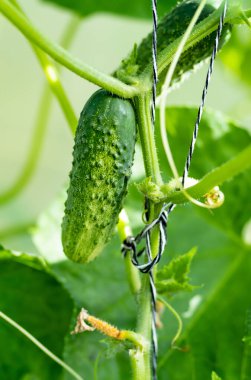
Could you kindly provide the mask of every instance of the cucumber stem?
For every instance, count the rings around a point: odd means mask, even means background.
[[[193,198],[199,198],[209,192],[213,187],[221,184],[226,181],[230,180],[230,179],[251,167],[251,145],[243,150],[233,158],[229,160],[220,166],[214,169],[210,172],[205,175],[198,183],[193,186],[186,188],[186,192]],[[184,203],[189,201],[183,191],[175,191],[161,201],[167,202],[171,202],[177,204]]]
[[[151,380],[151,323],[152,319],[151,310],[151,302],[149,276],[146,274],[142,274],[142,284],[138,299],[137,324],[137,333],[143,336],[146,343],[144,348],[142,351],[136,350],[131,350],[130,355],[132,366],[133,376],[133,380]],[[162,180],[158,160],[153,128],[151,120],[150,109],[151,92],[138,96],[135,100],[138,119],[138,125],[141,144],[145,168],[146,176],[149,177],[158,184],[162,184]],[[151,242],[151,246],[153,257],[158,253],[159,232],[156,228],[152,233]],[[155,205],[150,201],[150,221],[157,216],[159,211],[159,205]]]
[[[52,91],[58,100],[62,110],[66,118],[73,133],[74,133],[77,125],[77,119],[75,113],[71,104],[61,83],[59,75],[59,71],[48,56],[36,46],[36,44],[31,43],[31,46],[43,70],[48,83]],[[72,39],[80,23],[79,24],[80,19],[79,18],[77,24],[74,16],[73,22],[72,24],[72,19],[69,25],[69,37],[68,34],[68,26],[63,37],[63,43],[66,42],[65,46],[63,47],[67,48],[72,41]],[[9,0],[20,14],[29,22],[28,18],[22,9],[17,0]],[[74,27],[72,26],[74,22]]]
[[[137,333],[143,337],[145,343],[143,350],[138,349],[130,350],[129,354],[130,356],[133,376],[132,379],[135,380],[151,380],[151,367],[150,363],[151,355],[151,316],[151,309],[150,290],[149,277],[147,274],[142,276],[142,285],[138,300]]]
[[[150,93],[146,93],[137,97],[136,102],[136,107],[138,114],[138,125],[144,163],[146,175],[147,177],[151,177],[152,181],[157,183],[158,185],[162,185],[162,180],[158,161],[157,152],[154,135],[154,131],[152,125],[150,113]]]

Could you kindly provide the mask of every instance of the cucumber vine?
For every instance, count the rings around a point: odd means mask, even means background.
[[[139,187],[150,202],[150,222],[157,217],[164,203],[182,204],[190,201],[190,197],[198,199],[211,191],[214,187],[219,185],[245,170],[251,166],[251,145],[230,160],[208,173],[194,185],[184,189],[173,187],[163,181],[159,159],[150,112],[151,86],[152,65],[147,63],[139,75],[136,70],[132,73],[137,77],[130,76],[126,77],[126,70],[119,70],[112,76],[99,71],[71,55],[66,49],[47,38],[30,22],[16,0],[0,0],[0,11],[30,42],[43,70],[51,91],[56,97],[64,114],[72,133],[75,133],[77,120],[70,102],[60,80],[59,69],[52,60],[65,67],[80,77],[97,85],[117,96],[126,99],[131,99],[135,109],[142,152],[147,180]],[[131,262],[130,257],[125,256],[125,266],[131,291],[137,301],[137,324],[136,333],[123,331],[121,340],[130,340],[133,344],[129,351],[133,374],[133,380],[151,380],[151,374],[150,358],[151,354],[151,303],[148,276],[140,275]],[[176,53],[180,46],[180,55],[196,46],[201,41],[212,34],[217,28],[221,9],[217,9],[194,26],[188,32],[186,40],[179,36],[158,54],[158,69],[160,74],[169,68],[174,59]],[[43,119],[39,113],[40,124],[38,121],[34,139],[35,143],[28,158],[28,162],[23,173],[12,190],[0,196],[0,203],[5,203],[23,188],[27,183],[36,166],[48,116],[44,109],[49,110],[48,89],[45,89],[41,109]],[[244,11],[235,5],[231,5],[227,13],[226,24],[237,24],[246,22],[251,15],[251,10]],[[132,231],[127,216],[122,210],[117,228],[121,241]],[[178,339],[181,333],[181,319],[174,309],[160,296],[159,300],[176,316],[179,326],[178,332],[174,338],[173,343]],[[159,234],[156,228],[152,235],[151,245],[153,256],[157,255],[159,240]],[[85,313],[87,323],[91,321],[97,325],[104,322]],[[168,88],[175,70],[175,65],[168,81]],[[73,371],[72,375],[80,379],[77,374]],[[69,373],[72,369],[64,365]],[[75,26],[80,24],[74,22],[74,33]],[[153,275],[157,276],[156,268]],[[123,73],[121,77],[118,72]]]

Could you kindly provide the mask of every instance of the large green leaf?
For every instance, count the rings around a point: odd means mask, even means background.
[[[151,9],[151,5],[150,1],[140,0],[136,0],[129,2],[125,0],[114,0],[110,1],[104,0],[43,0],[63,7],[75,12],[83,16],[87,16],[96,13],[100,12],[113,13],[121,15],[126,16],[141,18],[151,18],[152,14]],[[168,12],[177,2],[177,0],[172,0],[168,1],[163,0],[159,0],[158,5],[158,12],[160,16]]]
[[[65,286],[72,296],[76,303],[78,312],[82,306],[90,313],[119,327],[133,329],[135,326],[136,310],[126,279],[124,268],[123,259],[120,253],[120,243],[115,236],[98,259],[86,265],[76,264],[70,261],[66,261],[53,265],[53,271],[60,280],[63,281]],[[97,331],[93,333],[84,333],[77,336],[69,336],[66,340],[66,344],[64,354],[66,361],[87,379],[93,377],[93,369],[95,362],[100,354],[100,363],[98,371],[98,378],[101,380],[123,378],[119,376],[121,365],[122,365],[125,378],[130,378],[129,362],[126,353],[117,355],[116,357],[106,360],[102,353],[105,349],[105,345],[100,342],[103,338]],[[70,380],[69,375],[65,374],[65,378]],[[73,325],[75,321],[73,318]]]
[[[250,306],[250,294],[251,278],[250,274],[251,268],[251,260],[250,251],[239,251],[225,275],[221,280],[211,296],[205,300],[200,309],[188,326],[184,334],[183,340],[180,342],[180,346],[185,348],[184,352],[180,351],[174,351],[165,357],[167,358],[162,362],[163,366],[161,370],[163,380],[167,370],[171,380],[184,379],[184,371],[186,368],[186,376],[195,380],[209,380],[213,369],[224,379],[235,380],[240,378],[243,349],[242,339],[245,332],[245,322],[246,312]]]
[[[42,260],[26,254],[17,254],[0,248],[0,310],[9,316],[26,329],[55,354],[61,357],[63,352],[64,340],[65,335],[68,331],[73,307],[70,297],[57,280],[49,273]],[[0,378],[13,380],[30,379],[48,380],[55,379],[60,379],[62,375],[62,371],[61,367],[49,358],[25,337],[11,326],[1,319],[0,322]]]
[[[245,324],[246,312],[250,306],[249,290],[251,285],[250,280],[251,263],[250,258],[250,249],[242,242],[241,235],[244,225],[251,217],[251,206],[249,201],[250,185],[250,172],[239,176],[222,187],[226,200],[221,208],[210,213],[192,206],[180,207],[170,216],[169,225],[169,255],[175,252],[183,252],[193,246],[198,245],[198,255],[195,257],[190,276],[192,283],[198,284],[203,283],[205,287],[193,292],[191,299],[184,295],[175,299],[174,304],[180,312],[184,314],[185,326],[183,340],[179,344],[183,351],[172,351],[167,348],[166,341],[160,334],[161,353],[160,366],[160,378],[165,380],[168,372],[170,380],[183,380],[187,378],[195,380],[210,380],[213,370],[222,378],[232,380],[240,378],[243,349],[242,339],[245,332]],[[211,169],[229,159],[249,144],[251,140],[249,132],[230,120],[215,112],[208,111],[204,113],[200,129],[199,136],[191,168],[191,176],[198,179]],[[166,113],[168,130],[171,147],[180,173],[182,173],[185,159],[190,142],[197,111],[195,108],[180,107],[167,109]],[[165,167],[164,154],[158,133],[159,152],[162,158],[161,163]],[[192,303],[196,296],[200,303],[196,310],[191,308]],[[164,317],[165,325],[168,325],[169,317]],[[185,306],[189,301],[190,307],[187,312]],[[163,349],[167,352],[162,357]]]
[[[65,8],[75,12],[85,17],[94,13],[102,12],[108,13],[112,13],[124,16],[135,17],[143,19],[147,18],[148,19],[152,17],[151,2],[143,0],[134,0],[129,3],[125,0],[114,0],[110,1],[104,0],[42,0]],[[162,16],[169,11],[172,7],[176,5],[178,1],[176,0],[171,0],[167,1],[163,0],[158,0],[157,9],[158,7],[158,15]],[[208,0],[208,4],[209,3],[217,7],[218,1],[216,0]]]

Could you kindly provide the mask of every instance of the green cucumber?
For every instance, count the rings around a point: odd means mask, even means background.
[[[184,34],[200,2],[195,0],[192,1],[188,0],[180,3],[158,23],[157,34],[157,50],[158,56],[162,53],[164,49]],[[137,83],[139,76],[143,74],[145,78],[152,79],[152,32],[137,46],[133,50],[128,57],[122,63],[114,75],[119,79],[127,83]],[[216,32],[213,32],[196,44],[191,47],[182,54],[176,68],[171,84],[173,85],[179,82],[190,72],[211,55],[215,40]],[[216,10],[213,6],[206,4],[201,13],[197,23],[200,22]],[[227,23],[223,29],[220,44],[221,48],[229,38],[231,26]],[[169,65],[159,74],[158,93],[159,93],[163,84]]]
[[[68,191],[68,197],[65,204],[65,213],[62,225],[62,242],[65,254],[73,261],[83,263],[87,262],[95,258],[101,251],[111,235],[118,220],[118,216],[127,190],[127,184],[130,177],[134,154],[136,135],[136,123],[134,109],[131,102],[113,95],[104,90],[98,90],[91,97],[86,104],[80,116],[75,138],[75,143],[73,153],[73,163],[70,175],[70,183]]]

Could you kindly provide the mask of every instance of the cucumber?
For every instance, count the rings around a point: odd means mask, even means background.
[[[180,3],[158,23],[157,34],[157,50],[158,56],[162,53],[165,48],[183,35],[187,28],[200,2],[195,0],[192,1],[188,0]],[[121,65],[114,74],[119,79],[127,83],[138,83],[138,76],[142,74],[151,80],[152,78],[152,32],[137,46],[135,46],[133,50],[127,58],[123,60]],[[214,45],[216,32],[212,33],[184,52],[181,56],[176,68],[171,85],[179,82],[200,63],[210,56]],[[224,25],[220,43],[221,48],[229,38],[230,34],[231,26],[227,24]],[[198,23],[210,15],[215,9],[212,5],[206,4],[197,22]],[[160,93],[169,65],[159,74],[158,93]]]
[[[127,191],[127,184],[131,174],[136,138],[136,123],[134,109],[131,102],[113,95],[104,90],[99,90],[93,94],[84,107],[81,113],[76,133],[73,154],[73,163],[70,175],[70,184],[68,190],[68,197],[65,204],[65,212],[62,224],[62,242],[65,254],[75,262],[84,263],[94,259],[101,251],[111,235],[118,220],[118,216],[122,207],[122,203]]]

